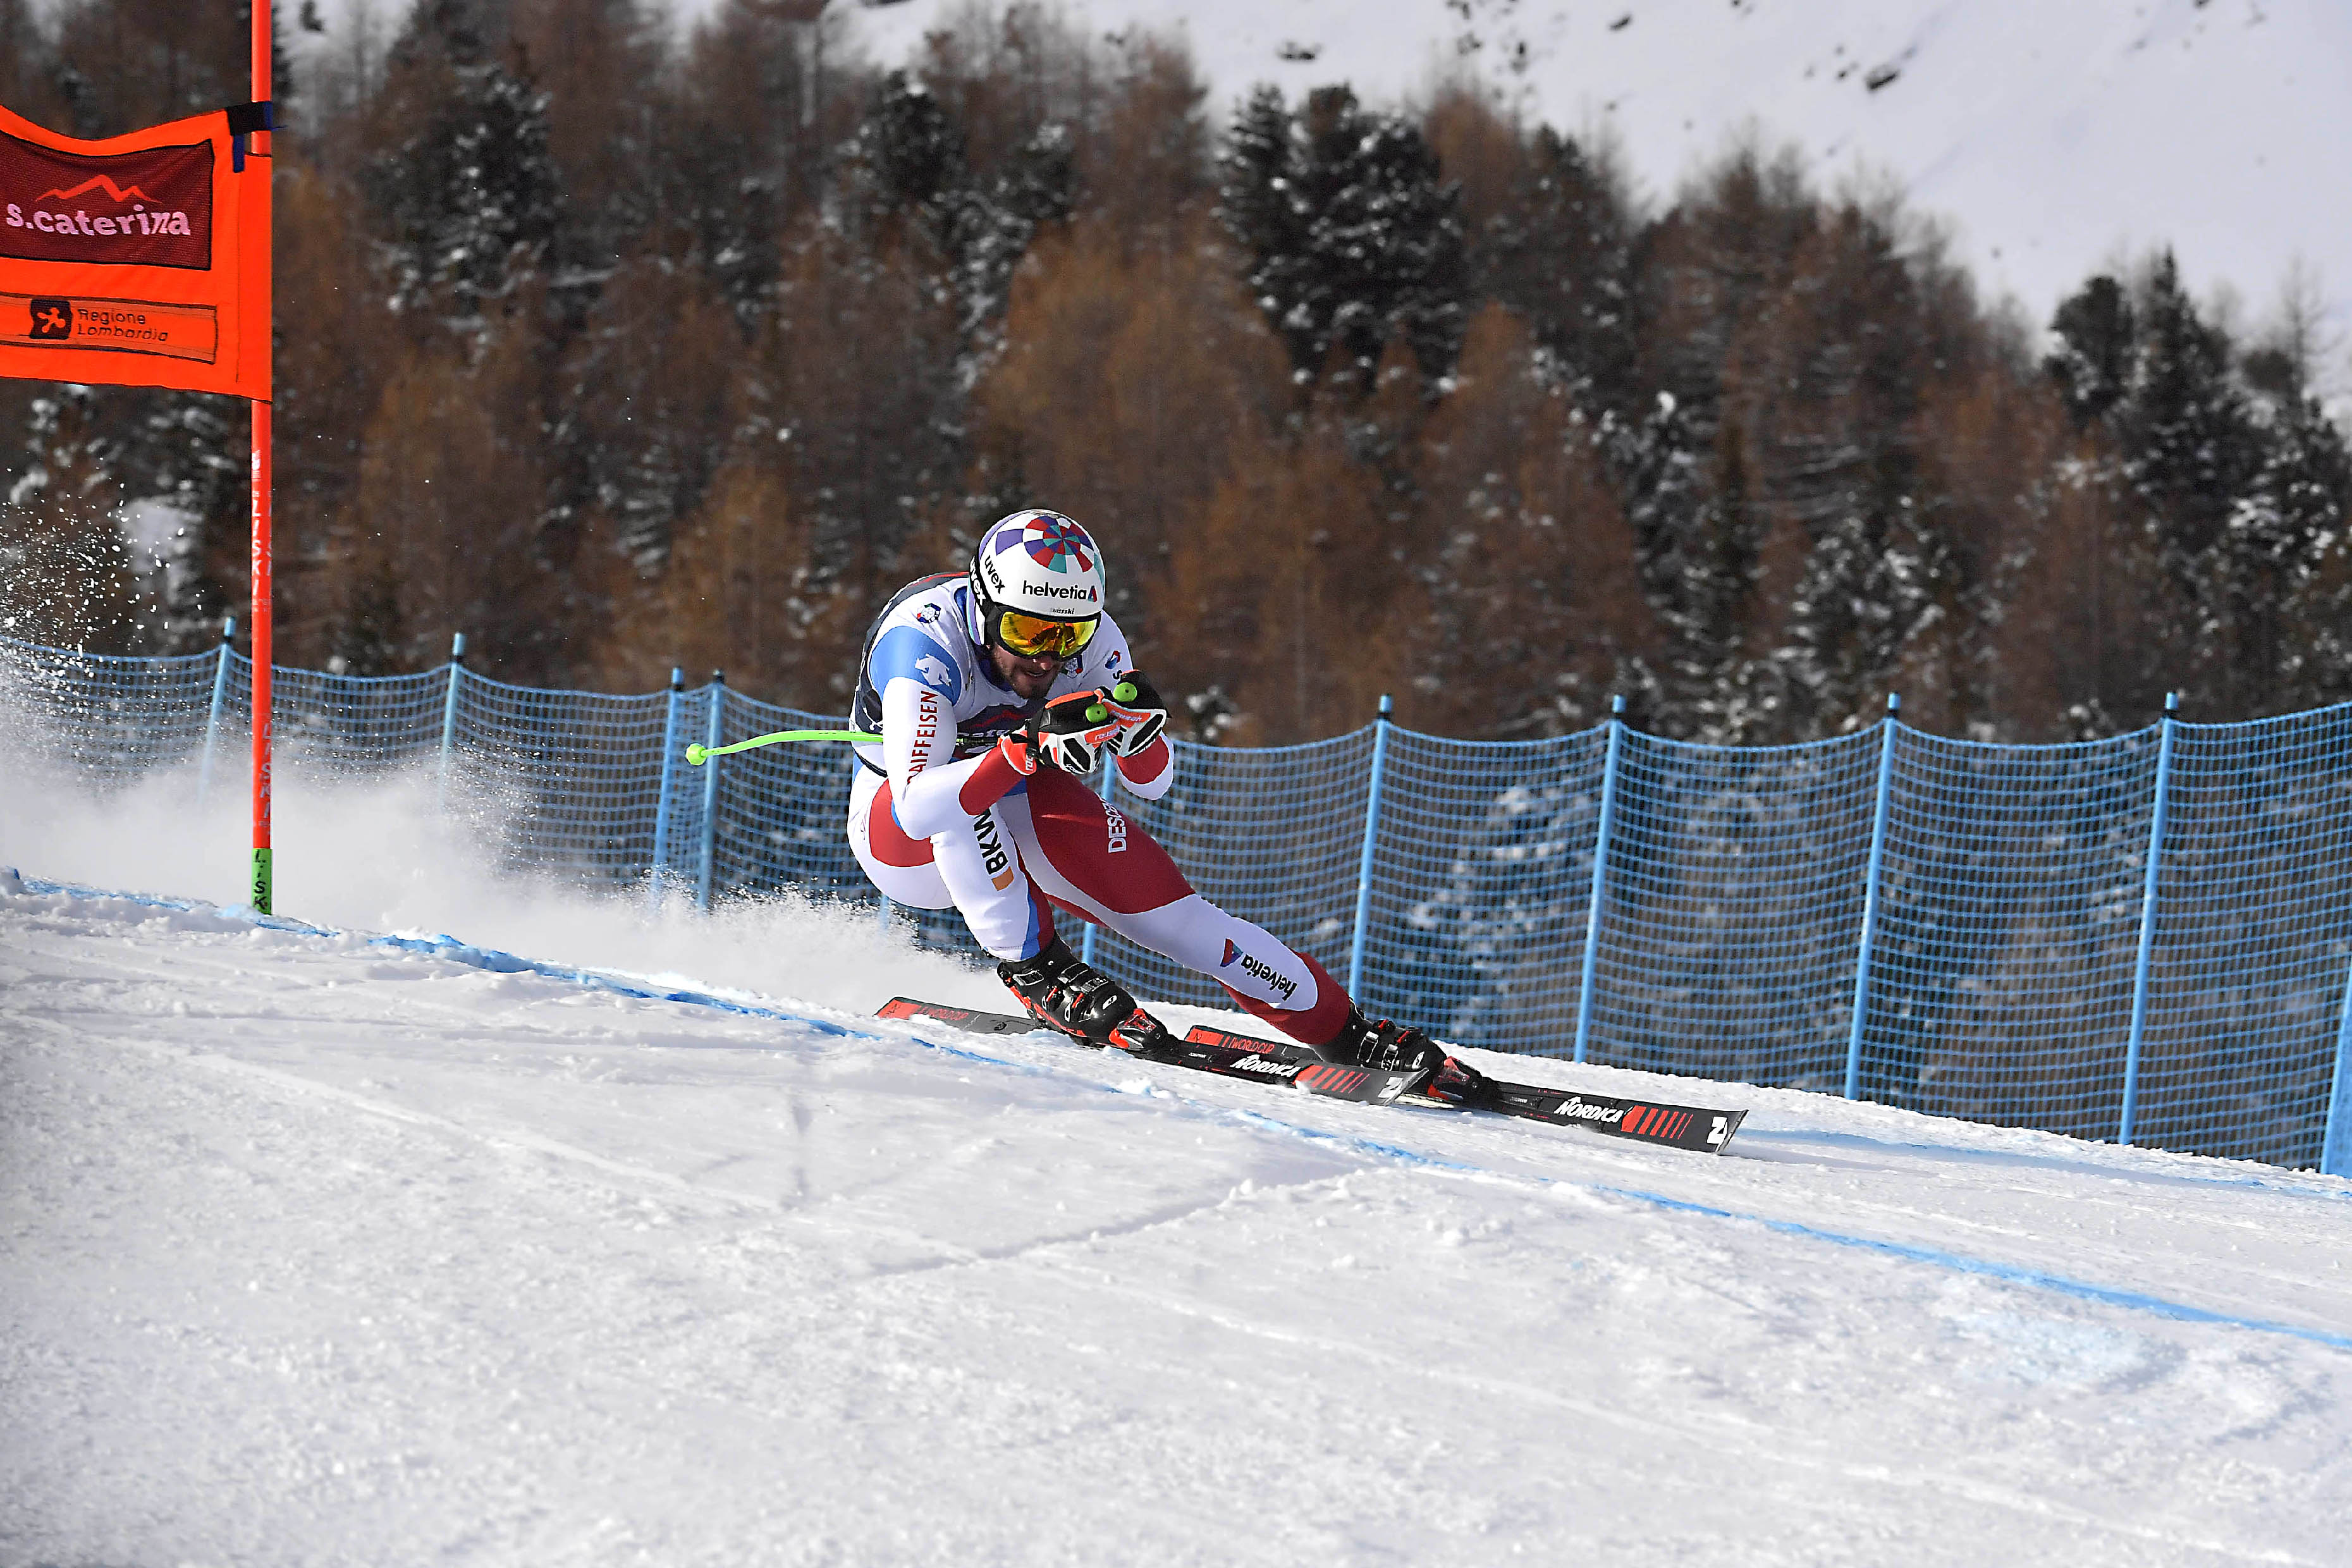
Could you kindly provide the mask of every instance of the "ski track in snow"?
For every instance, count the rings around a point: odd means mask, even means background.
[[[1728,1153],[1712,1159],[1500,1119],[1346,1104],[1082,1051],[1043,1037],[982,1040],[758,993],[0,875],[0,1563],[1486,1563],[1576,1556],[1605,1563],[2339,1563],[2352,1500],[2352,1182],[1948,1121],[1799,1093],[1496,1057],[1513,1077],[1755,1108]]]

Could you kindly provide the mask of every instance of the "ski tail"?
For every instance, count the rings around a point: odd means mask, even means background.
[[[1135,1057],[1221,1076],[1297,1089],[1322,1097],[1365,1103],[1391,1103],[1414,1088],[1422,1074],[1363,1068],[1327,1063],[1305,1046],[1234,1037],[1240,1044],[1189,1038],[1179,1040],[1162,1028],[1153,1037],[1126,1048]],[[1039,1032],[1059,1034],[1034,1018],[992,1013],[897,996],[877,1010],[877,1017],[937,1021],[969,1032],[1003,1036]]]
[[[1745,1110],[1720,1110],[1623,1099],[1581,1091],[1496,1081],[1490,1085],[1497,1111],[1558,1125],[1574,1127],[1637,1142],[1707,1153],[1720,1153],[1745,1119]]]
[[[1034,1018],[985,1012],[904,997],[894,997],[878,1009],[876,1016],[892,1019],[924,1019],[944,1023],[972,1033],[990,1035],[1020,1035],[1046,1028]]]

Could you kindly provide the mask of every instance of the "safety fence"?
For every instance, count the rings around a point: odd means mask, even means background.
[[[1558,740],[1476,743],[1419,734],[1387,722],[1309,745],[1246,750],[1181,744],[1179,781],[1161,801],[1118,803],[1167,846],[1203,894],[1315,955],[1376,1014],[1409,1019],[1464,1044],[1842,1094],[1941,1115],[2352,1174],[2352,704],[2245,723],[2160,723],[2102,742],[1987,745],[1904,726],[1891,706],[1885,721],[1856,734],[1790,747],[1705,747],[1639,733],[1616,720]],[[845,746],[772,746],[689,767],[684,748],[842,721],[755,701],[713,681],[636,697],[527,689],[476,676],[458,658],[435,671],[377,679],[279,670],[275,706],[281,763],[354,776],[422,769],[446,808],[499,823],[495,852],[509,865],[649,900],[712,901],[780,890],[876,904],[842,834],[854,760]],[[107,658],[0,639],[0,681],[31,739],[97,788],[193,763],[195,791],[242,790],[251,670],[233,649],[178,658]],[[1213,983],[1090,927],[1087,951],[1149,997],[1222,1004]],[[931,945],[976,952],[953,913],[877,908]]]

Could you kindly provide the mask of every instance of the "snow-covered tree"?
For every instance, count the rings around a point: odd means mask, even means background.
[[[363,171],[362,179],[384,226],[391,257],[390,302],[402,312],[438,312],[457,322],[470,322],[541,271],[550,258],[563,212],[562,181],[549,144],[548,99],[521,68],[490,58],[472,7],[446,0],[419,10],[394,54],[394,79],[378,110],[402,127],[398,142]]]
[[[1466,260],[1458,188],[1443,181],[1434,155],[1418,128],[1401,117],[1366,110],[1346,86],[1316,89],[1295,115],[1276,89],[1263,87],[1243,106],[1221,155],[1221,214],[1251,263],[1245,279],[1260,308],[1286,342],[1297,374],[1311,379],[1337,352],[1358,384],[1369,390],[1387,342],[1400,337],[1410,346],[1425,377],[1441,377],[1453,364],[1465,323]]]

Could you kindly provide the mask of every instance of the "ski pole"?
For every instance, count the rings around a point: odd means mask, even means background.
[[[710,758],[780,742],[842,741],[866,743],[880,743],[882,736],[857,731],[798,730],[769,733],[716,748],[690,742],[684,753],[689,764],[699,766]]]
[[[690,765],[700,765],[710,758],[776,743],[839,741],[861,743],[881,743],[881,735],[857,731],[797,730],[770,733],[716,748],[690,742],[684,752]],[[1115,700],[1132,700],[1138,693],[1135,686],[1122,681],[1111,690]],[[1087,719],[1097,723],[1108,715],[1097,705],[1088,709]]]

